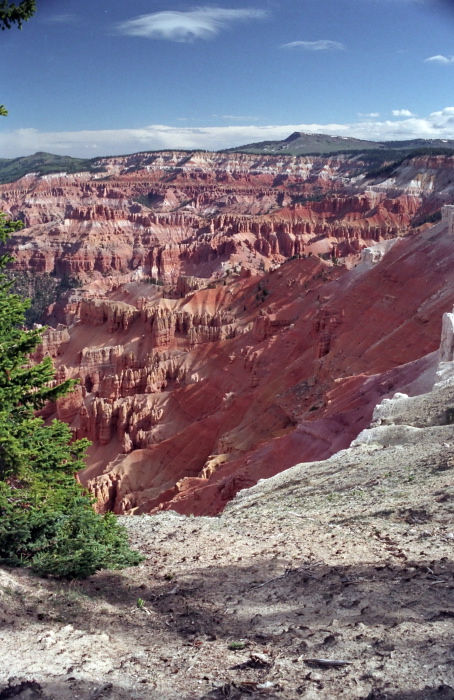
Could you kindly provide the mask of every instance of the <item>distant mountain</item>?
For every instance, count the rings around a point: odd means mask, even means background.
[[[454,140],[430,139],[418,139],[399,141],[378,142],[346,137],[294,132],[284,140],[258,142],[219,151],[225,153],[246,153],[264,155],[286,155],[290,156],[351,154],[354,158],[362,158],[372,174],[380,174],[380,167],[393,168],[404,159],[411,156],[434,154],[454,154]],[[61,172],[71,174],[79,172],[104,172],[103,163],[116,156],[102,157],[87,159],[56,155],[44,152],[38,152],[33,155],[11,159],[0,158],[0,184],[12,182],[31,172],[43,175]],[[142,156],[146,154],[153,155],[163,150],[140,152]],[[180,151],[181,149],[167,149],[163,152]],[[187,150],[188,156],[195,151]]]
[[[413,140],[381,142],[387,148],[392,148],[398,150],[404,150],[433,149],[454,150],[454,140],[440,139],[413,139]]]
[[[35,172],[41,175],[60,172],[73,173],[85,171],[93,172],[101,169],[95,165],[98,159],[87,159],[75,158],[68,156],[61,156],[43,152],[38,152],[33,155],[11,159],[6,159],[0,158],[0,184],[12,182],[22,177],[28,173]]]
[[[454,150],[454,140],[430,139],[416,139],[405,141],[376,142],[348,137],[332,136],[321,134],[311,134],[303,132],[294,132],[283,141],[266,141],[248,144],[226,150],[229,152],[242,152],[269,155],[322,155],[340,153],[364,152],[371,151],[387,153],[395,151],[399,153],[423,149],[450,150]]]

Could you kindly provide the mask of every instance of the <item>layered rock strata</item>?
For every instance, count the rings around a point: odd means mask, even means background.
[[[58,403],[57,415],[69,422],[76,436],[92,439],[87,470],[80,476],[99,500],[99,508],[123,512],[151,512],[168,507],[183,513],[216,514],[240,490],[301,461],[326,458],[347,446],[370,421],[376,402],[403,389],[410,395],[417,378],[430,368],[425,356],[437,349],[442,315],[454,305],[454,283],[450,272],[454,259],[454,240],[444,222],[423,233],[365,253],[364,260],[351,270],[322,261],[317,257],[293,260],[262,276],[233,276],[177,299],[161,298],[159,287],[131,281],[104,297],[82,300],[77,322],[68,329],[70,341],[54,359],[62,377],[78,376],[82,383],[75,394]]]
[[[0,186],[0,206],[12,216],[23,220],[25,228],[11,239],[9,248],[15,257],[17,268],[79,277],[86,280],[94,276],[126,274],[135,270],[142,275],[158,278],[175,287],[178,276],[203,277],[222,272],[222,265],[237,261],[255,271],[296,255],[323,254],[338,258],[358,254],[366,246],[407,233],[410,222],[419,220],[450,200],[453,186],[449,183],[454,159],[445,156],[406,160],[388,180],[366,177],[367,164],[357,157],[289,157],[169,152],[99,160],[108,173],[55,174],[41,177],[31,174],[14,183]]]
[[[55,328],[47,331],[37,356],[52,355],[59,380],[74,377],[81,381],[75,392],[46,409],[46,418],[56,415],[70,425],[75,436],[91,439],[87,468],[79,477],[97,497],[99,509],[125,513],[173,509],[182,513],[215,514],[240,490],[302,461],[325,459],[348,445],[370,421],[376,402],[399,391],[416,392],[416,379],[431,370],[425,355],[437,349],[442,314],[454,304],[454,239],[449,206],[435,228],[409,226],[453,199],[449,181],[453,158],[429,157],[405,161],[388,180],[365,178],[363,163],[343,155],[336,158],[280,158],[219,154],[162,153],[105,160],[108,175],[28,176],[14,184],[0,186],[3,208],[22,218],[27,226],[10,240],[18,269],[78,275],[86,284],[48,311]]]

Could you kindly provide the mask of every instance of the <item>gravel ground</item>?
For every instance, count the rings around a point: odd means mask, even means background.
[[[36,578],[24,570],[0,569],[0,698],[110,700],[213,700],[225,698],[408,700],[454,700],[454,517],[454,429],[444,418],[449,396],[429,397],[425,410],[433,417],[419,422],[419,431],[397,431],[392,419],[362,437],[357,445],[323,462],[300,465],[239,494],[220,518],[182,517],[170,512],[156,516],[123,517],[132,545],[147,556],[139,567],[119,572],[101,572],[87,581],[68,584]]]

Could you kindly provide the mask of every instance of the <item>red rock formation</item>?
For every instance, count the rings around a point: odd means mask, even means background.
[[[0,206],[13,216],[22,218],[26,229],[12,237],[10,247],[18,268],[80,276],[118,274],[141,268],[143,273],[175,285],[180,275],[204,277],[221,271],[221,263],[233,259],[257,270],[264,259],[279,262],[294,255],[335,253],[337,257],[358,253],[361,249],[381,240],[403,234],[416,216],[438,206],[451,190],[447,174],[452,167],[452,157],[432,157],[412,160],[401,166],[392,180],[385,182],[364,177],[365,164],[348,156],[303,158],[230,154],[169,154],[136,154],[132,166],[130,157],[100,160],[109,173],[109,181],[101,180],[98,174],[27,176],[15,183],[0,186]]]
[[[390,181],[364,179],[361,163],[349,158],[284,158],[230,154],[142,154],[105,161],[110,180],[89,174],[22,178],[19,182],[0,186],[3,209],[22,217],[28,227],[14,236],[10,244],[18,268],[80,275],[87,284],[52,309],[51,317],[68,325],[47,331],[39,355],[52,355],[60,378],[79,377],[80,388],[54,406],[55,414],[70,424],[75,435],[93,440],[83,480],[98,497],[100,510],[148,512],[167,507],[185,513],[216,514],[239,489],[301,461],[324,458],[347,445],[369,421],[376,400],[409,384],[425,366],[422,358],[437,347],[442,313],[452,308],[454,297],[452,270],[454,247],[445,222],[424,233],[409,229],[410,221],[440,205],[449,192],[448,173],[453,158],[434,157],[403,163]],[[385,244],[359,261],[362,248],[405,235],[383,256]],[[346,258],[347,266],[333,264],[333,258]],[[149,283],[147,277],[164,281],[164,287]]]

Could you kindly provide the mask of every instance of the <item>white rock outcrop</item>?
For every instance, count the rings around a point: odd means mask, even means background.
[[[446,313],[443,315],[441,339],[439,353],[439,362],[436,374],[434,389],[439,389],[454,385],[454,313]]]
[[[392,239],[384,240],[377,244],[373,246],[366,248],[361,251],[361,263],[364,263],[368,267],[372,267],[381,261],[387,252],[394,246],[398,239],[397,237]]]
[[[442,223],[448,226],[448,232],[452,235],[454,235],[454,205],[446,205],[441,208],[442,216]]]

